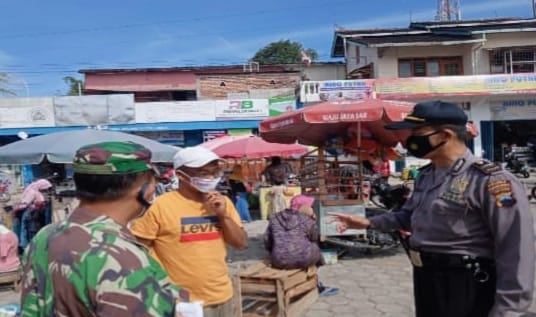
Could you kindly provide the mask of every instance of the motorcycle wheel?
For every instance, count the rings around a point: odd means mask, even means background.
[[[536,199],[536,186],[532,188],[531,193],[531,197],[535,199]]]
[[[530,177],[530,173],[528,171],[524,171],[523,170],[522,175],[524,178],[529,178]]]

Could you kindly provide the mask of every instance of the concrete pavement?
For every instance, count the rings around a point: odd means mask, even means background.
[[[340,288],[340,293],[334,296],[320,297],[301,317],[322,317],[326,316],[351,317],[359,316],[372,317],[380,316],[395,317],[414,316],[413,297],[412,268],[402,248],[389,250],[377,251],[371,255],[353,250],[348,254],[339,259],[336,264],[326,265],[319,269],[320,281],[327,286]],[[242,268],[252,264],[266,256],[262,243],[262,234],[266,225],[267,221],[256,221],[245,225],[250,238],[249,250],[243,251],[231,251],[229,257],[229,264],[231,272],[235,272]],[[536,297],[532,304],[529,316],[536,317]],[[536,220],[536,200],[532,201],[531,208]]]

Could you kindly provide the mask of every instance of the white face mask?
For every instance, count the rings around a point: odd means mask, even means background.
[[[212,179],[213,178],[207,178],[191,177],[190,179],[191,185],[199,191],[205,193],[215,190],[217,186],[221,180],[221,177],[216,178]]]
[[[193,177],[189,175],[184,172],[179,170],[180,173],[187,178],[190,185],[200,192],[205,193],[215,190],[217,186],[220,182],[222,178],[222,177],[213,178],[209,178]]]

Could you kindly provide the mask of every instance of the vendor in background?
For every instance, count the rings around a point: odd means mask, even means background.
[[[172,167],[162,166],[157,167],[159,171],[159,175],[156,179],[157,181],[155,195],[159,196],[167,192],[175,190],[178,186],[178,182],[175,175],[175,172]]]
[[[27,186],[23,192],[20,202],[15,206],[15,210],[13,224],[13,231],[17,234],[19,241],[19,251],[21,254],[24,249],[42,227],[50,223],[51,221],[51,210],[50,199],[47,193],[48,190],[52,188],[52,183],[46,179],[38,179]]]
[[[272,156],[271,159],[271,163],[265,168],[261,174],[263,184],[276,185],[286,184],[289,176],[292,172],[292,169],[289,163],[283,162],[280,156]]]
[[[375,174],[377,174],[382,179],[387,182],[390,175],[390,164],[388,160],[384,159],[381,159],[376,161],[372,168]]]
[[[249,209],[249,205],[247,197],[248,193],[246,186],[242,169],[242,165],[238,164],[234,164],[232,173],[229,176],[228,180],[231,191],[232,196],[232,200],[240,216],[242,222],[251,222],[252,220]]]

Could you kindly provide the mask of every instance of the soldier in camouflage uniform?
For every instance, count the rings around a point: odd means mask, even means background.
[[[399,211],[368,218],[332,213],[340,222],[338,226],[339,232],[349,228],[363,229],[368,228],[385,230],[402,229],[411,231],[407,250],[413,269],[416,317],[510,317],[523,316],[530,306],[533,294],[535,257],[533,219],[525,189],[518,179],[499,165],[475,157],[465,145],[467,116],[456,104],[435,101],[417,104],[404,121],[390,124],[386,128],[412,130],[406,143],[409,153],[416,157],[430,159],[432,163],[420,169],[412,195]]]
[[[151,152],[139,144],[127,142],[105,142],[84,146],[76,152],[73,163],[74,177],[80,205],[66,220],[46,227],[37,234],[27,249],[23,259],[24,272],[22,298],[22,316],[115,316],[175,316],[175,304],[180,292],[178,287],[171,284],[166,274],[157,262],[149,256],[143,244],[139,243],[129,230],[128,225],[131,220],[142,215],[151,203],[155,188],[153,169],[150,164]],[[186,298],[187,294],[183,293],[181,297]]]

